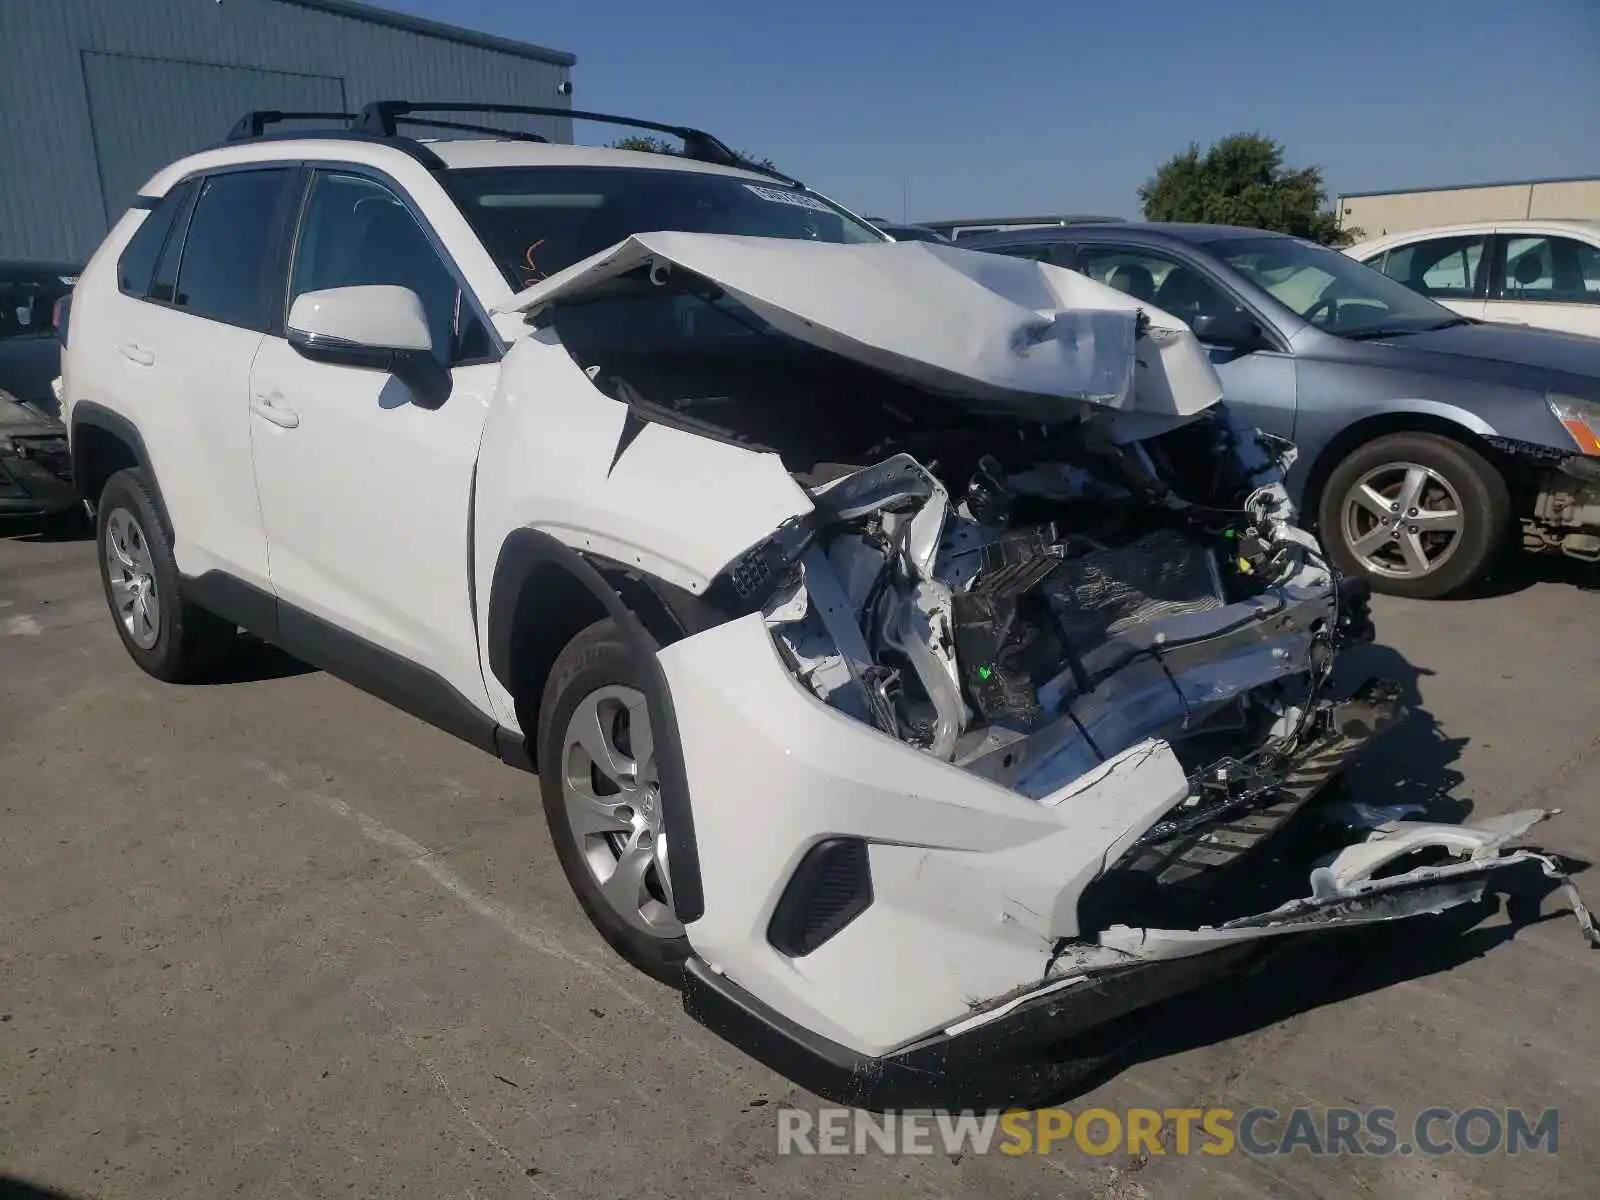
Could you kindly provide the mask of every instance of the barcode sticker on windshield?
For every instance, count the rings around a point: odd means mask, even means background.
[[[747,189],[761,198],[770,202],[783,204],[831,214],[833,210],[825,203],[813,197],[797,191],[746,184]]]

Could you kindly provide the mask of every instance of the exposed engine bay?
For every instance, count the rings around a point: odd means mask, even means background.
[[[1296,455],[1291,443],[1234,424],[1198,343],[1176,320],[1057,268],[938,248],[809,246],[803,256],[770,239],[640,234],[518,297],[533,324],[551,327],[597,389],[627,406],[631,429],[657,423],[778,456],[815,506],[728,566],[708,594],[728,613],[760,611],[794,678],[829,706],[908,745],[1043,805],[1060,803],[1074,782],[1152,738],[1169,745],[1188,776],[1187,792],[1085,890],[1077,914],[1080,935],[1117,925],[1195,921],[1222,870],[1274,833],[1401,715],[1396,689],[1376,679],[1337,695],[1330,677],[1341,648],[1373,637],[1365,581],[1341,579],[1297,518],[1282,482]],[[984,307],[962,291],[956,328],[977,330],[930,344],[921,320],[936,311],[951,270],[986,287]],[[906,282],[929,284],[912,322],[894,318]],[[1050,283],[1053,309],[1041,313],[1031,271]],[[985,323],[1009,332],[1007,353],[995,356]],[[889,273],[873,255],[897,254],[907,279]],[[775,273],[773,256],[805,270]]]

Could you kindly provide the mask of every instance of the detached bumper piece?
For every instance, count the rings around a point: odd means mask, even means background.
[[[0,514],[48,514],[69,510],[77,505],[78,499],[71,480],[70,457],[65,436],[58,434],[27,434],[0,429]]]

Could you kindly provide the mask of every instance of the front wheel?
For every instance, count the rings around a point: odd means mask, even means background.
[[[668,855],[669,832],[664,826],[651,723],[634,651],[613,620],[602,620],[579,633],[558,656],[547,681],[539,711],[538,742],[541,796],[559,862],[583,909],[606,941],[634,966],[662,981],[678,986],[688,951],[687,936],[674,911]]]
[[[1320,532],[1329,554],[1341,571],[1366,577],[1375,591],[1421,599],[1443,597],[1481,576],[1505,548],[1511,523],[1511,506],[1505,482],[1498,471],[1473,449],[1441,436],[1423,433],[1401,433],[1380,437],[1357,448],[1335,468],[1322,493],[1319,515]]]

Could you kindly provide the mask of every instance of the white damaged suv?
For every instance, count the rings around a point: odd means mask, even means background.
[[[382,103],[328,133],[273,135],[274,114],[251,114],[228,142],[158,172],[85,269],[75,296],[63,380],[75,482],[96,513],[105,594],[127,652],[152,676],[174,682],[224,670],[241,627],[523,767],[536,770],[547,819],[571,887],[602,935],[636,966],[680,985],[694,1017],[825,1097],[881,1106],[1015,1100],[1060,1086],[1083,1059],[1044,1047],[1231,970],[1283,935],[1433,911],[1478,897],[1488,874],[1538,854],[1504,847],[1547,813],[1533,811],[1461,828],[1402,821],[1347,805],[1342,849],[1265,899],[1256,852],[1396,715],[1395,695],[1379,683],[1338,695],[1329,677],[1340,648],[1369,634],[1364,592],[1337,579],[1278,483],[1292,447],[1230,425],[1207,354],[1179,320],[1064,269],[928,243],[896,243],[798,182],[748,166],[703,132],[611,118],[684,138],[678,157],[548,144],[524,132],[425,143],[399,133],[465,108]]]

